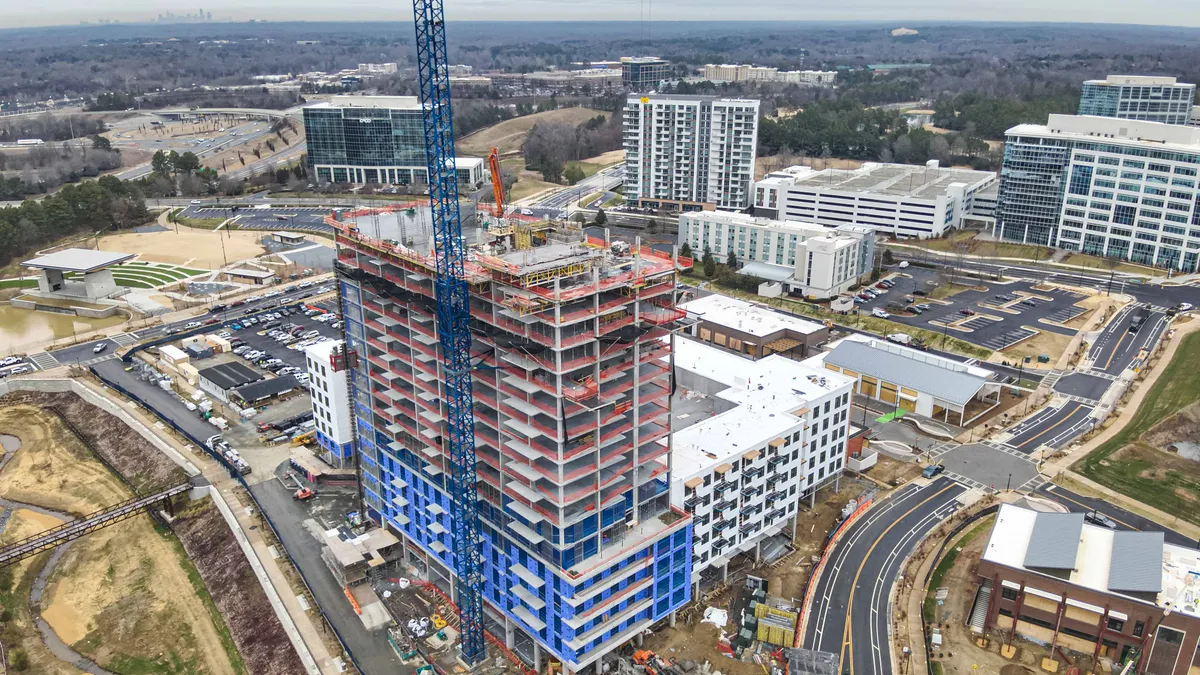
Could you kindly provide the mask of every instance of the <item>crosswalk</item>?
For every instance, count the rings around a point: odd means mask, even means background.
[[[983,490],[988,490],[989,486],[975,480],[950,471],[944,471],[943,475],[952,480],[970,488],[977,488]]]
[[[1052,389],[1064,375],[1064,371],[1058,370],[1053,370],[1042,379],[1042,385]]]
[[[54,356],[47,352],[43,352],[29,357],[29,360],[41,370],[47,370],[55,368],[61,365],[61,364]]]
[[[140,338],[131,333],[124,333],[108,338],[120,346],[127,346],[138,342]]]

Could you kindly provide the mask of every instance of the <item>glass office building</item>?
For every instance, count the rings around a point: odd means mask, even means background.
[[[334,96],[330,101],[303,108],[310,175],[323,182],[363,184],[368,183],[402,185],[427,183],[427,174],[421,103],[417,97],[391,96]],[[461,184],[477,188],[483,181],[483,160],[478,158],[462,158],[455,161]]]
[[[1200,165],[1200,128],[1149,122],[1057,115],[1051,115],[1047,125],[1020,125],[1008,130],[995,231],[1001,238],[1118,258],[1189,273],[1197,272],[1200,261],[1200,191],[1196,190]]]
[[[1157,77],[1110,75],[1104,80],[1084,81],[1078,114],[1184,125],[1189,124],[1195,97],[1195,84],[1178,83],[1174,77]]]
[[[623,84],[628,91],[635,92],[649,92],[659,89],[662,82],[671,78],[672,70],[669,62],[657,57],[622,57],[621,62]]]

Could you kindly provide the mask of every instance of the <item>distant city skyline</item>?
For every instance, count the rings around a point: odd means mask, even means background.
[[[583,3],[565,0],[446,0],[446,11],[451,20],[508,21],[588,21],[592,20],[639,21],[648,13],[655,21],[700,20],[890,21],[897,24],[938,21],[1133,23],[1137,24],[1200,27],[1200,4],[1192,0],[1160,0],[1148,12],[1130,12],[1128,2],[1115,0],[1001,0],[983,5],[952,0],[916,0],[907,4],[888,0],[845,0],[827,5],[803,7],[790,0],[766,0],[748,5],[720,0],[612,0],[602,3]],[[273,21],[405,21],[413,18],[405,3],[365,0],[348,5],[304,0],[252,0],[245,2],[214,0],[201,5],[217,21],[245,21],[253,19]],[[172,3],[168,8],[159,0],[110,0],[99,13],[95,6],[76,0],[43,0],[37,4],[5,3],[0,8],[0,27],[22,27],[77,24],[87,22],[151,23],[161,14],[176,12],[181,16],[199,8]]]

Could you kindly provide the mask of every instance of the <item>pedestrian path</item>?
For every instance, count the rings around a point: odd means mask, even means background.
[[[109,338],[119,346],[127,346],[136,343],[140,339],[138,337],[130,333],[123,333]]]
[[[54,356],[47,352],[43,352],[29,357],[29,360],[41,370],[47,370],[55,368],[61,365],[61,364]]]

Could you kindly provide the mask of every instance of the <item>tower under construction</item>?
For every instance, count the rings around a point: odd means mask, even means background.
[[[671,329],[685,314],[675,306],[676,270],[692,261],[644,247],[613,246],[568,224],[539,229],[529,241],[485,245],[471,249],[464,273],[470,289],[472,383],[479,519],[483,533],[483,593],[488,637],[539,669],[552,657],[572,673],[587,672],[605,655],[690,600],[693,532],[688,514],[669,506],[670,465]],[[453,596],[455,575],[448,473],[455,471],[444,445],[447,396],[439,348],[434,257],[330,218],[336,231],[337,271],[349,349],[355,354],[350,379],[363,500],[368,517],[402,535],[408,562],[427,571],[431,581]]]

